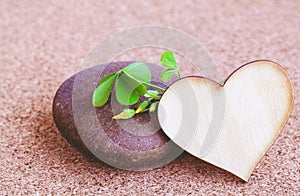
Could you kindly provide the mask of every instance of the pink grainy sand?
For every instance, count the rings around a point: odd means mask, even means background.
[[[300,124],[299,119],[300,107],[300,2],[295,0],[279,1],[233,1],[176,1],[131,1],[127,3],[108,1],[6,1],[0,2],[0,82],[1,88],[0,101],[1,105],[0,124],[0,195],[49,193],[62,195],[79,194],[151,195],[156,194],[164,195],[168,193],[178,195],[221,195],[225,194],[236,195],[240,193],[246,195],[298,195],[300,190],[299,166],[300,162]],[[165,166],[147,172],[133,172],[114,169],[103,164],[90,161],[68,144],[59,133],[54,124],[51,112],[52,100],[57,89],[64,80],[78,71],[80,63],[91,49],[99,42],[111,34],[127,28],[143,25],[157,25],[173,27],[188,33],[201,42],[208,50],[216,62],[224,79],[236,68],[242,64],[257,59],[270,59],[284,66],[292,78],[296,97],[294,109],[285,129],[255,169],[248,183],[245,183],[233,175],[189,155],[185,155]],[[153,53],[137,50],[118,59],[120,60],[153,60]],[[189,69],[181,61],[180,66],[185,72]]]

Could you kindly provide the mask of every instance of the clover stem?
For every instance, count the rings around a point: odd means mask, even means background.
[[[154,85],[153,84],[144,82],[143,84],[147,86],[152,87],[159,90],[164,91],[165,91],[165,89],[158,86]]]

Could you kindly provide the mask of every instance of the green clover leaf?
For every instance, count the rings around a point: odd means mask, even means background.
[[[117,75],[115,72],[114,74],[112,74],[108,75],[101,79],[100,84],[96,89],[93,94],[93,98],[92,102],[94,106],[99,107],[103,106],[108,100],[110,93],[116,79]]]
[[[161,59],[160,60],[163,66],[167,68],[168,69],[173,68],[171,69],[176,69],[178,68],[175,57],[174,53],[171,51],[167,51],[165,52],[161,55]]]
[[[167,51],[163,53],[160,60],[163,66],[167,68],[166,70],[162,72],[160,76],[163,81],[166,82],[170,80],[177,71],[179,79],[180,77],[180,73],[175,57],[174,53],[171,51]]]

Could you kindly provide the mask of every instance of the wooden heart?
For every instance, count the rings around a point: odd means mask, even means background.
[[[160,124],[166,135],[182,148],[193,155],[203,160],[228,171],[246,181],[248,180],[255,167],[278,136],[285,125],[291,112],[294,99],[293,91],[291,81],[288,75],[284,69],[275,63],[270,61],[256,61],[245,65],[234,72],[226,81],[223,85],[201,77],[194,76],[181,79],[172,84],[165,92],[160,101],[158,109],[158,116]]]

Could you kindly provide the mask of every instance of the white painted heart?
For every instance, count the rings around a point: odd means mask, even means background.
[[[291,111],[294,99],[292,85],[289,77],[285,70],[277,64],[270,61],[255,61],[243,66],[232,74],[226,81],[224,86],[207,79],[195,76],[181,79],[172,84],[165,92],[160,101],[158,109],[158,116],[160,124],[167,136],[183,149],[195,156],[214,165],[224,169],[247,181],[258,163],[280,133],[288,119]]]

